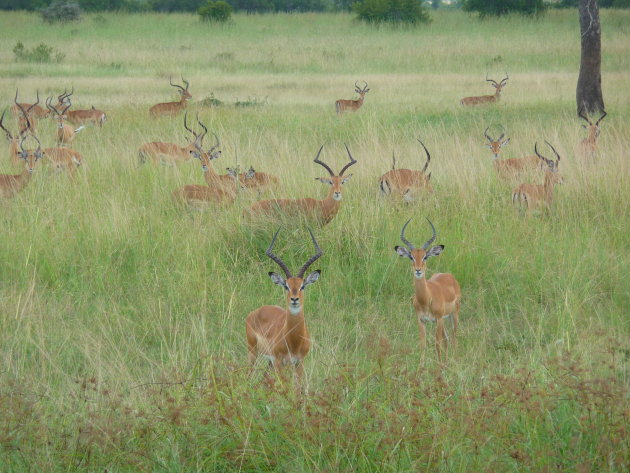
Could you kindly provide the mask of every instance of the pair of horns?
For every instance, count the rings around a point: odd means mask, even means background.
[[[588,124],[592,126],[593,124],[591,120],[584,114],[584,106],[582,106],[578,112],[578,116],[585,120]],[[601,121],[607,114],[608,113],[604,111],[600,118],[599,118],[595,124],[595,126],[598,126]]]
[[[549,142],[545,140],[545,143],[551,148],[555,155],[556,155],[557,159],[554,163],[554,161],[543,156],[538,152],[537,147],[537,143],[535,143],[535,152],[538,157],[542,160],[551,168],[557,168],[560,160],[560,156],[555,149]]]
[[[490,127],[489,126],[485,129],[484,134],[484,136],[487,138],[489,142],[493,142],[495,141],[488,133],[488,131]],[[501,127],[502,131],[500,136],[499,137],[496,141],[501,141],[505,135],[505,130],[503,126],[502,125],[498,125]]]
[[[414,250],[415,246],[411,242],[405,238],[405,231],[407,226],[412,219],[411,218],[403,225],[400,237],[402,242],[406,245],[409,250]],[[435,241],[436,237],[436,231],[434,226],[430,220],[426,218],[432,229],[432,237],[424,243],[421,249],[423,250],[427,250],[431,244]]]
[[[314,160],[314,162],[320,165],[326,169],[329,173],[331,177],[335,177],[336,175],[328,165],[318,159],[323,149],[324,145],[322,145],[319,150]],[[341,170],[338,176],[343,176],[345,171],[351,166],[357,162],[352,156],[346,144],[344,144],[350,159],[350,162],[345,165]]]
[[[498,83],[492,79],[489,79],[488,77],[488,73],[486,76],[486,81],[491,82],[496,86],[501,86],[505,85],[505,84],[509,78],[509,77],[506,71],[506,77],[499,82],[501,83]]]
[[[188,91],[189,83],[189,82],[184,79],[182,74],[181,78],[182,80],[182,81],[186,86],[186,88],[185,88],[179,85],[172,83],[172,76],[169,77],[169,81],[170,85],[178,88],[182,91]]]
[[[293,277],[287,265],[283,262],[281,258],[276,255],[272,252],[273,247],[280,230],[279,228],[274,235],[271,242],[269,247],[265,252],[266,255],[280,266],[280,267],[284,272],[287,278]],[[311,237],[316,251],[316,254],[311,257],[300,269],[296,277],[301,279],[304,275],[304,274],[311,264],[321,257],[323,253],[316,240],[310,228],[308,228]]]
[[[423,168],[420,172],[424,174],[428,167],[430,162],[431,157],[429,152],[428,150],[422,141],[418,138],[417,141],[421,144],[425,151],[427,158],[427,159]],[[393,160],[392,165],[392,170],[395,170],[396,162],[395,154],[394,151],[392,156]]]
[[[185,112],[184,119],[184,126],[186,130],[193,134],[194,138],[195,138],[194,143],[197,147],[201,147],[204,138],[208,132],[207,128],[199,119],[198,113],[196,117],[198,125],[204,130],[202,134],[198,134],[187,125],[187,112]],[[218,137],[213,131],[213,135],[215,136],[215,145],[211,148],[210,152],[214,151],[218,147],[220,146],[220,142]]]

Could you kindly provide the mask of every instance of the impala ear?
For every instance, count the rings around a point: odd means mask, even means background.
[[[409,251],[406,247],[400,246],[395,246],[395,250],[398,255],[402,257],[407,257],[411,259],[412,259],[412,257]]]
[[[309,285],[316,282],[319,278],[321,273],[321,270],[317,270],[312,272],[304,279],[304,281],[302,285],[302,289],[307,288],[305,287]]]
[[[426,260],[430,257],[434,256],[438,256],[443,251],[444,247],[444,245],[437,245],[428,250],[423,258],[425,260]]]
[[[346,183],[352,176],[352,174],[350,174],[346,176],[342,179],[342,185]]]
[[[284,278],[279,274],[275,272],[270,272],[268,273],[273,283],[282,287],[287,290],[289,289]]]
[[[317,180],[323,183],[330,185],[333,185],[332,180],[325,178],[314,178]]]
[[[506,140],[502,142],[500,146],[502,146],[506,145],[510,142],[510,138],[507,138]]]

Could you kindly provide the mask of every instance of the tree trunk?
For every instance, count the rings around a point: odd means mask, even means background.
[[[579,16],[581,36],[581,58],[579,75],[576,93],[578,114],[583,107],[587,113],[604,112],[605,108],[601,88],[601,30],[597,0],[579,0]]]

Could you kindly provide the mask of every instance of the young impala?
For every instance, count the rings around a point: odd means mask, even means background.
[[[563,184],[563,178],[558,172],[558,168],[560,157],[556,150],[549,142],[545,141],[557,157],[556,161],[551,160],[539,154],[536,142],[535,147],[535,152],[538,158],[546,164],[546,168],[543,185],[535,185],[527,183],[522,184],[513,190],[512,197],[513,204],[518,204],[525,207],[530,214],[534,209],[545,206],[550,209],[553,198],[553,194],[554,184]]]
[[[85,128],[85,126],[81,126],[75,129],[71,126],[64,124],[67,117],[66,113],[72,105],[69,96],[66,97],[65,104],[65,108],[60,112],[56,107],[52,105],[52,96],[46,99],[46,104],[49,109],[54,115],[57,122],[57,144],[70,144],[74,139],[76,134]]]
[[[437,256],[443,252],[444,245],[429,247],[436,239],[436,231],[431,221],[427,219],[432,228],[433,236],[424,243],[421,248],[417,248],[405,238],[405,230],[411,219],[409,219],[402,228],[400,237],[405,246],[396,246],[395,251],[399,256],[410,258],[414,280],[414,290],[413,305],[418,318],[420,333],[420,344],[423,352],[426,348],[426,322],[437,322],[436,337],[436,347],[438,359],[442,361],[442,353],[444,349],[444,359],[447,359],[448,338],[443,319],[453,316],[453,343],[455,348],[457,347],[456,336],[458,324],[461,296],[460,286],[452,274],[448,273],[437,273],[427,280],[425,276],[427,259],[433,256]]]
[[[172,83],[172,77],[169,78],[170,85],[179,89],[178,92],[180,95],[180,100],[176,102],[159,103],[152,106],[149,110],[150,115],[154,118],[160,116],[174,116],[178,114],[186,108],[188,100],[192,98],[192,95],[188,92],[189,82],[185,80],[182,75],[182,80],[186,87],[186,88]]]
[[[255,190],[259,192],[277,185],[280,181],[278,177],[268,173],[256,171],[252,166],[245,172],[238,173],[238,168],[227,168],[228,174],[234,178],[237,179],[242,188],[250,190]]]
[[[597,141],[600,131],[599,124],[607,114],[605,111],[598,120],[594,123],[584,114],[584,110],[585,109],[581,108],[578,115],[588,123],[588,125],[582,125],[588,132],[588,136],[581,141],[581,149],[584,154],[587,154],[591,157],[593,157],[597,151]]]
[[[367,82],[363,81],[365,85],[364,84],[364,88],[358,87],[358,80],[355,84],[355,92],[359,94],[359,99],[353,100],[349,100],[341,99],[336,101],[335,104],[337,114],[341,115],[346,111],[356,111],[362,106],[364,101],[365,95],[369,90]]]
[[[353,175],[344,176],[344,172],[351,166],[357,162],[352,156],[346,145],[346,149],[350,160],[341,170],[337,176],[329,166],[318,159],[324,146],[322,145],[314,161],[326,169],[330,175],[330,178],[315,178],[331,187],[325,199],[321,200],[311,198],[291,199],[276,199],[259,201],[252,204],[248,212],[250,216],[262,215],[267,216],[276,216],[293,218],[306,217],[308,221],[313,221],[323,226],[329,223],[337,214],[341,204],[342,196],[342,187]]]
[[[286,292],[286,307],[265,305],[250,312],[246,319],[246,335],[249,361],[253,364],[259,356],[266,358],[272,368],[277,369],[281,366],[290,365],[294,366],[298,388],[302,388],[303,366],[303,360],[310,350],[310,337],[306,324],[304,314],[304,291],[306,287],[319,279],[321,271],[317,270],[303,277],[307,270],[323,253],[310,229],[309,231],[316,253],[306,261],[294,277],[286,264],[272,252],[274,244],[280,230],[278,228],[265,254],[283,269],[286,278],[276,272],[268,272],[272,282],[282,287]]]
[[[500,99],[500,95],[503,88],[506,84],[509,77],[506,71],[506,77],[498,83],[494,80],[490,79],[486,76],[486,81],[492,83],[492,85],[496,90],[494,95],[475,96],[467,97],[461,99],[460,104],[464,106],[485,104],[490,103],[498,102]]]
[[[495,141],[488,133],[489,127],[487,127],[483,134],[489,142],[485,145],[488,146],[493,154],[493,165],[499,178],[506,181],[511,181],[522,176],[522,174],[535,170],[540,169],[540,161],[538,157],[534,155],[519,158],[499,159],[501,148],[509,143],[510,138],[504,139],[504,132]]]
[[[25,168],[20,174],[16,175],[0,174],[0,197],[7,199],[13,197],[27,186],[32,176],[36,162],[42,158],[42,154],[41,145],[38,139],[33,134],[33,138],[37,141],[38,145],[36,151],[24,149],[24,142],[27,138],[25,135],[20,141],[20,151],[18,159],[25,161]]]
[[[413,200],[417,195],[423,191],[430,192],[434,191],[430,183],[431,173],[425,174],[430,162],[430,154],[422,141],[419,138],[417,141],[421,144],[425,151],[426,155],[426,161],[422,170],[399,169],[395,169],[396,162],[394,154],[393,159],[392,169],[380,177],[379,182],[381,192],[385,195],[395,195],[401,197],[403,201],[408,202]]]
[[[5,133],[5,135],[9,144],[9,153],[10,159],[12,164],[16,166],[20,164],[20,139],[26,135],[27,129],[31,126],[27,123],[26,128],[19,130],[19,134],[14,136],[3,124],[3,121],[5,116],[6,110],[4,110],[0,119],[0,127]]]

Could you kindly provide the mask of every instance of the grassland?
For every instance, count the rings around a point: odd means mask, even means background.
[[[1,204],[3,233],[0,246],[0,471],[38,471],[249,471],[318,472],[626,471],[630,465],[628,390],[630,361],[629,310],[630,95],[630,14],[603,10],[603,87],[609,116],[603,121],[599,155],[591,161],[577,153],[583,131],[575,114],[575,86],[579,64],[579,32],[576,12],[562,11],[535,22],[520,18],[478,22],[458,12],[437,13],[431,26],[415,29],[372,29],[343,14],[237,16],[229,27],[208,26],[189,15],[88,16],[81,24],[47,27],[34,14],[0,13],[0,96],[8,107],[17,86],[23,98],[74,87],[76,107],[98,106],[108,112],[106,127],[85,129],[75,142],[87,161],[75,183],[42,167],[22,194]],[[323,171],[311,161],[324,143],[323,159],[337,170],[346,161],[344,142],[358,161],[336,220],[315,232],[325,254],[312,269],[322,268],[322,279],[306,291],[306,316],[314,345],[305,362],[309,393],[300,403],[287,380],[265,385],[259,373],[248,375],[243,318],[261,304],[283,304],[283,294],[266,276],[275,265],[263,255],[276,224],[251,229],[241,217],[252,198],[242,195],[232,207],[198,212],[174,206],[170,191],[183,184],[204,182],[198,163],[172,168],[137,167],[137,148],[153,140],[185,142],[180,120],[148,119],[148,106],[174,97],[167,77],[183,75],[190,81],[195,110],[224,144],[217,170],[238,162],[282,177],[277,197],[323,196],[327,190],[314,179]],[[459,348],[442,370],[436,362],[431,326],[426,361],[420,358],[409,265],[394,254],[401,225],[413,215],[408,236],[417,242],[430,236],[423,216],[432,218],[446,252],[430,261],[430,270],[453,272],[463,288]],[[535,141],[550,140],[560,152],[565,184],[557,188],[552,211],[528,219],[510,206],[510,187],[497,181],[483,136],[485,126],[501,123],[511,138],[505,157],[530,155]],[[421,137],[432,153],[433,194],[410,206],[395,205],[378,197],[377,178],[390,168],[393,149],[401,166],[416,168],[424,161],[415,137]],[[303,222],[286,222],[276,248],[293,268],[312,251]],[[10,49],[19,39],[29,48],[43,41],[66,54],[60,64],[16,63]],[[460,97],[490,93],[484,74],[496,76],[511,75],[501,102],[494,107],[462,109]],[[368,81],[371,89],[360,112],[339,118],[334,113],[334,99],[351,97],[355,79]],[[53,144],[54,124],[41,122],[39,136],[46,146]],[[198,106],[211,92],[225,104],[215,109]],[[251,98],[265,104],[238,108],[233,103]],[[4,151],[1,172],[14,172]]]

